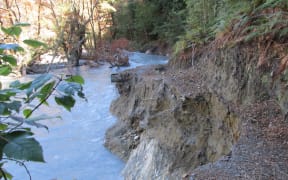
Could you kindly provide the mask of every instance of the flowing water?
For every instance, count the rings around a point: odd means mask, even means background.
[[[71,113],[66,111],[62,108],[54,106],[52,101],[49,108],[43,107],[40,111],[50,115],[61,115],[62,119],[47,120],[44,122],[49,128],[49,132],[43,129],[34,129],[36,138],[42,146],[44,151],[44,156],[46,163],[26,163],[33,180],[111,180],[124,179],[121,176],[121,171],[124,166],[124,162],[114,155],[109,152],[103,145],[105,132],[116,120],[109,112],[109,108],[111,101],[117,97],[117,92],[114,85],[110,81],[110,74],[128,68],[111,69],[106,66],[94,69],[83,66],[74,70],[74,73],[80,74],[85,79],[84,92],[89,101],[78,100]],[[167,62],[167,57],[150,55],[139,53],[130,53],[129,57],[131,65],[129,68],[141,65],[156,64],[163,64]],[[24,168],[14,163],[9,163],[6,169],[14,175],[14,180],[21,180],[30,179]],[[61,73],[65,70],[58,70],[54,73]]]

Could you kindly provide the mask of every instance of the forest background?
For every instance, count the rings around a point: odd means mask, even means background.
[[[222,41],[216,45],[220,47],[225,44],[233,44],[255,40],[262,40],[266,41],[270,40],[281,42],[286,37],[288,32],[287,23],[287,8],[288,4],[286,0],[244,0],[240,1],[232,0],[153,0],[62,0],[25,0],[21,1],[13,0],[4,0],[0,5],[0,19],[1,27],[9,27],[16,23],[28,23],[32,25],[22,32],[21,37],[38,39],[48,44],[48,48],[38,50],[35,52],[30,52],[29,56],[21,59],[21,64],[29,64],[32,60],[36,60],[43,54],[49,51],[55,53],[62,53],[74,64],[78,65],[78,60],[82,54],[83,47],[90,58],[98,59],[108,56],[102,55],[107,52],[111,54],[115,51],[115,47],[110,47],[113,40],[124,38],[129,40],[129,44],[130,50],[145,50],[149,49],[154,50],[158,48],[166,49],[173,47],[169,52],[172,57],[182,57],[187,58],[185,52],[188,48],[190,54],[190,49],[204,45],[216,40]]]

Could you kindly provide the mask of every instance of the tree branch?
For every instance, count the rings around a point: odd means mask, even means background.
[[[13,161],[20,165],[21,166],[23,166],[25,170],[29,177],[29,180],[32,180],[32,177],[30,172],[24,162],[14,159],[10,158],[3,158],[3,160],[6,160]]]

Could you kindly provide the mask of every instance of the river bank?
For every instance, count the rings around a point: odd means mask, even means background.
[[[288,123],[285,119],[287,98],[285,88],[285,83],[281,77],[275,81],[270,74],[275,70],[275,66],[259,69],[256,64],[260,54],[252,54],[248,52],[258,52],[253,46],[237,46],[233,48],[225,48],[200,54],[192,61],[170,61],[168,66],[155,66],[138,68],[117,74],[116,83],[120,97],[111,104],[111,111],[118,119],[117,123],[106,132],[106,147],[126,161],[126,165],[122,173],[125,179],[180,179],[184,178],[201,179],[288,179],[288,158],[287,151]]]

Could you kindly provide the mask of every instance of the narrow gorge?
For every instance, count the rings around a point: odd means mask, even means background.
[[[288,127],[285,118],[287,111],[287,80],[284,73],[275,78],[270,75],[279,67],[280,60],[265,67],[257,67],[258,56],[256,47],[248,45],[243,46],[239,45],[234,47],[205,51],[181,61],[171,59],[167,65],[157,65],[141,67],[112,75],[112,81],[116,83],[120,95],[111,105],[110,110],[118,119],[117,123],[106,132],[105,146],[127,162],[122,174],[125,179],[273,179],[287,179],[288,165],[287,144],[288,134]],[[269,58],[275,58],[272,54]]]

